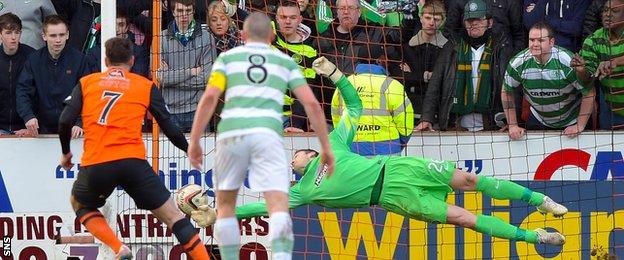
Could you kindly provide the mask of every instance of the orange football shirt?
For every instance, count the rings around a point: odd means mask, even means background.
[[[80,79],[83,100],[82,117],[84,133],[84,149],[81,164],[85,166],[122,159],[133,158],[145,159],[146,150],[142,135],[142,124],[150,103],[150,95],[153,82],[143,77],[118,68],[111,68],[104,72],[91,74]]]

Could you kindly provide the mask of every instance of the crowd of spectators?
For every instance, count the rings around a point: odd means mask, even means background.
[[[624,0],[403,0],[381,1],[357,0],[163,0],[159,43],[159,56],[152,55],[152,0],[124,1],[117,0],[117,35],[134,43],[135,60],[132,72],[157,80],[167,105],[180,129],[189,133],[197,104],[210,74],[212,63],[219,54],[242,44],[240,29],[244,18],[252,11],[266,12],[272,17],[276,35],[273,47],[282,50],[297,62],[325,111],[328,127],[332,128],[332,117],[340,116],[340,98],[331,81],[322,78],[311,69],[313,59],[324,56],[351,78],[364,103],[385,105],[373,108],[390,112],[369,112],[373,117],[365,123],[372,129],[393,129],[403,141],[413,131],[462,131],[507,130],[512,139],[518,139],[528,130],[559,130],[571,138],[586,129],[615,129],[624,126],[624,22]],[[0,83],[0,94],[9,101],[0,103],[0,133],[22,136],[56,133],[58,118],[65,99],[81,77],[100,69],[100,46],[101,12],[100,0],[33,0],[27,2],[7,1],[0,5]],[[301,104],[288,94],[285,98],[284,127],[287,132],[311,131]],[[74,126],[74,137],[83,135],[79,119]],[[159,57],[157,69],[149,67],[151,57]],[[400,103],[397,108],[385,103],[394,98]],[[207,131],[214,131],[218,114]],[[390,81],[394,90],[387,91]]]

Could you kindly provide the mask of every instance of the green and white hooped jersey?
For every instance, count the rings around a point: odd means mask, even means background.
[[[217,129],[218,139],[254,133],[265,132],[274,134],[279,137],[283,135],[282,118],[285,91],[292,90],[307,84],[299,68],[293,60],[288,56],[266,44],[258,43],[248,43],[220,54],[213,65],[211,79],[224,76],[225,102]]]
[[[531,54],[530,49],[526,49],[515,55],[511,60],[507,68],[503,85],[504,91],[508,92],[521,85],[528,100],[531,105],[531,111],[536,118],[544,125],[554,128],[562,128],[576,123],[579,113],[582,96],[588,95],[589,89],[581,85],[573,68],[569,67],[573,54],[567,50],[558,46],[554,46],[551,50],[551,56],[546,64],[540,64]]]

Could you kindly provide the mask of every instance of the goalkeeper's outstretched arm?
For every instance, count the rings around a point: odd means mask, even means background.
[[[362,102],[357,92],[351,83],[336,66],[324,57],[319,57],[313,63],[313,69],[319,74],[332,80],[337,88],[337,92],[339,92],[344,100],[346,105],[346,110],[342,113],[341,117],[334,130],[330,134],[330,139],[337,139],[349,149],[357,130],[358,122],[363,110]],[[340,149],[339,147],[333,146],[333,149]],[[336,145],[334,142],[332,145]]]
[[[237,218],[240,219],[258,216],[268,216],[267,206],[265,202],[258,202],[254,203],[250,203],[236,207],[235,213]],[[296,183],[289,191],[289,208],[292,209],[308,203],[302,198],[300,191],[300,183]]]
[[[250,203],[236,207],[235,213],[237,218],[241,219],[259,216],[268,216],[268,211],[265,202],[258,202],[254,203]],[[207,205],[201,205],[198,210],[196,210],[191,213],[191,217],[199,226],[204,227],[214,224],[216,217],[215,211]],[[289,208],[292,209],[309,203],[303,199],[299,191],[300,189],[300,184],[298,183],[292,187],[289,192]]]

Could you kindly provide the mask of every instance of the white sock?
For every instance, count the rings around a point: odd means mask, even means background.
[[[288,212],[276,212],[271,214],[269,222],[269,238],[271,241],[272,258],[275,260],[288,260],[292,259],[292,254],[294,243],[294,238],[292,228],[292,221]]]
[[[222,219],[217,219],[217,220],[214,226],[214,235],[218,243],[221,256],[222,259],[227,260],[238,260],[240,252],[240,229],[236,218],[224,218]]]

